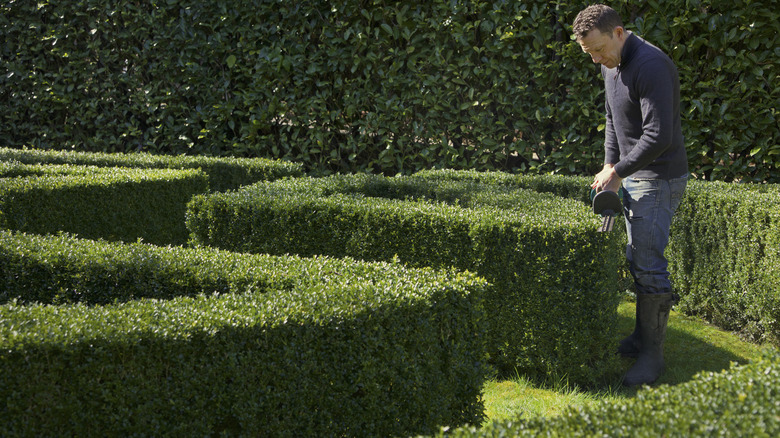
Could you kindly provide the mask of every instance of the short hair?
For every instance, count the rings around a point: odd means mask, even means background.
[[[623,23],[621,17],[615,10],[608,6],[601,4],[596,4],[590,6],[579,12],[573,24],[573,31],[577,39],[585,38],[588,33],[595,28],[605,34],[612,35],[613,30],[617,27],[623,27]]]

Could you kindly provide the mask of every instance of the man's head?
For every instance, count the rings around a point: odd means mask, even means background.
[[[573,24],[573,31],[577,41],[585,52],[589,54],[595,63],[602,64],[608,68],[615,68],[620,64],[621,52],[627,36],[620,16],[615,10],[605,5],[598,4],[587,7],[578,14]]]

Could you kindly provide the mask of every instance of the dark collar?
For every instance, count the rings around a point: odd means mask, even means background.
[[[634,56],[638,47],[642,45],[643,40],[635,35],[632,31],[628,36],[624,45],[621,52],[621,61],[619,67],[621,69],[626,67],[630,62]]]

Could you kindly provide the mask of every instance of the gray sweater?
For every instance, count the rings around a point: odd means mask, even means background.
[[[617,68],[609,69],[602,65],[602,74],[605,81],[606,113],[605,164],[615,164],[615,170],[620,177],[652,178],[669,179],[682,176],[688,172],[688,164],[681,127],[680,104],[680,89],[678,73],[671,59],[658,48],[631,33],[628,37],[621,52],[621,63]]]

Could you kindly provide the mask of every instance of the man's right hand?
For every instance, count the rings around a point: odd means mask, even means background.
[[[617,175],[613,164],[605,164],[601,172],[598,173],[595,177],[591,187],[594,188],[598,191],[606,190],[616,192],[618,191],[622,183],[622,178]]]

